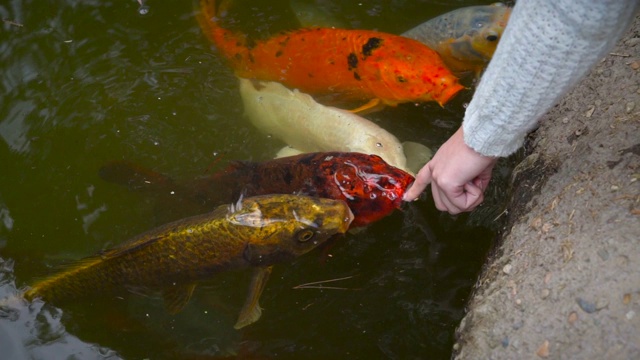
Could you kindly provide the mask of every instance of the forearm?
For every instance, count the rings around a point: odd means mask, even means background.
[[[514,152],[522,145],[525,135],[535,127],[541,116],[545,113],[591,69],[595,63],[605,55],[628,27],[638,8],[640,0],[610,0],[606,1],[580,0],[520,0],[516,4],[500,43],[466,111],[463,126],[465,143],[484,156],[506,156]]]

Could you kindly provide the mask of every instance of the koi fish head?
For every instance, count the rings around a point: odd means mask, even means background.
[[[358,153],[332,153],[335,155],[327,155],[320,165],[325,177],[329,177],[327,185],[337,189],[339,196],[346,201],[354,215],[354,219],[350,226],[354,227],[363,226],[381,219],[400,207],[403,194],[408,187],[414,180],[413,176],[402,170],[389,165],[380,157],[376,155],[369,155]]]
[[[298,195],[278,194],[271,194],[240,199],[236,204],[230,206],[226,219],[230,226],[234,226],[236,235],[247,238],[247,244],[243,252],[243,258],[254,266],[264,266],[291,260],[308,252],[322,244],[334,235],[345,233],[354,218],[352,212],[344,201],[331,199]]]
[[[484,12],[478,12],[478,17],[473,20],[477,28],[470,31],[469,34],[472,52],[480,56],[483,60],[488,61],[492,58],[504,30],[511,14],[511,8],[507,7],[500,3],[497,3],[492,5],[484,7]]]
[[[410,51],[396,52],[380,61],[380,78],[390,93],[387,99],[396,99],[385,102],[389,105],[405,102],[417,102],[436,101],[442,106],[447,102],[464,87],[458,83],[458,79],[446,66],[438,54],[423,44],[411,39],[400,38],[404,49],[411,49]]]
[[[450,21],[458,24],[460,32],[454,40],[450,44],[451,48],[450,51],[452,56],[461,61],[481,61],[486,63],[492,58],[501,37],[506,26],[511,13],[511,8],[499,3],[486,6],[474,6],[460,9],[457,13],[451,15]]]

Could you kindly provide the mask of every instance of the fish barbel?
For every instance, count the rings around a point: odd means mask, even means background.
[[[287,86],[315,96],[327,96],[344,101],[370,101],[355,111],[360,112],[371,111],[385,105],[394,106],[400,103],[434,101],[443,105],[463,88],[436,52],[420,42],[408,38],[376,31],[327,28],[300,29],[280,34],[265,40],[249,42],[246,35],[234,33],[221,27],[214,0],[201,0],[198,20],[203,31],[216,46],[219,52],[229,61],[237,76],[250,79],[280,82]]]
[[[511,8],[501,3],[496,3],[489,5],[463,7],[441,15],[417,26],[400,35],[422,42],[438,52],[448,67],[455,73],[459,75],[466,72],[473,72],[478,76],[491,59],[509,19]]]
[[[162,292],[167,310],[172,313],[180,311],[188,302],[197,283],[209,279],[219,272],[244,268],[255,268],[249,296],[240,314],[235,327],[240,328],[258,320],[261,311],[258,300],[274,264],[290,261],[310,251],[334,235],[346,232],[354,216],[343,201],[295,195],[268,195],[241,199],[237,204],[219,206],[212,212],[172,222],[144,233],[117,247],[81,261],[62,272],[34,284],[24,294],[24,299],[31,300],[38,298],[56,304],[72,301],[82,298],[117,294],[129,290],[157,290]]]

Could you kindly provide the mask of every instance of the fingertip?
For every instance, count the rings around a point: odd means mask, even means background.
[[[403,195],[402,200],[408,202],[417,200],[422,190],[419,190],[415,189],[415,185],[412,185]]]

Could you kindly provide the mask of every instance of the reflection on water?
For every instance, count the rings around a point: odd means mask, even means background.
[[[283,144],[258,132],[244,119],[235,77],[198,29],[190,1],[44,1],[14,0],[0,6],[0,64],[0,165],[0,299],[12,296],[37,278],[51,274],[59,266],[114,245],[156,225],[155,219],[168,212],[160,203],[99,179],[97,170],[110,160],[128,159],[180,179],[190,179],[217,169],[231,159],[266,160]],[[323,253],[315,252],[292,264],[276,267],[261,301],[264,310],[262,320],[240,332],[231,330],[245,295],[249,275],[243,272],[223,274],[200,287],[185,311],[173,317],[165,313],[160,298],[132,295],[129,299],[111,299],[59,309],[46,304],[0,303],[0,348],[8,358],[148,358],[152,359],[230,355],[299,358],[392,358],[449,357],[454,331],[496,229],[493,220],[501,211],[499,204],[504,186],[492,186],[488,203],[475,214],[452,217],[436,211],[430,198],[410,205],[359,233],[352,234]],[[455,130],[462,116],[464,103],[471,97],[467,91],[442,109],[437,104],[403,105],[370,116],[402,141],[416,141],[435,148]],[[333,1],[327,8],[338,12],[353,28],[372,28],[399,33],[435,15],[472,2],[466,1]],[[239,4],[237,27],[259,35],[296,26],[285,0],[270,2],[236,0]],[[337,285],[347,289],[293,289],[297,284],[353,276]],[[509,168],[499,168],[503,179]],[[140,14],[141,6],[147,6],[148,13]]]
[[[90,359],[121,359],[115,351],[98,345],[87,343],[68,332],[63,324],[63,314],[62,310],[49,306],[37,300],[30,304],[25,301],[17,298],[18,292],[15,286],[15,280],[12,273],[13,269],[13,261],[0,258],[0,299],[8,304],[0,303],[0,347],[3,359],[58,359],[67,358]]]

